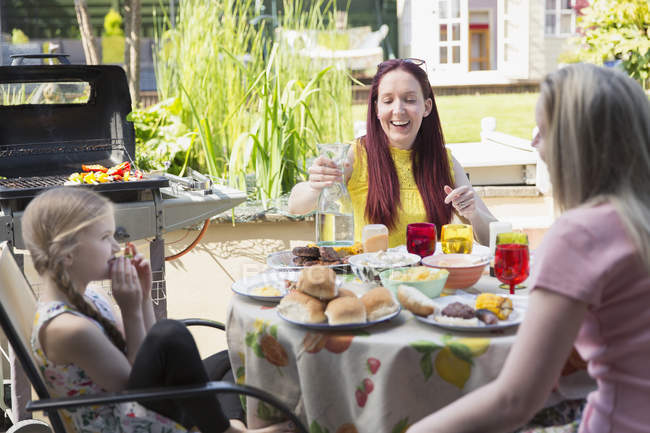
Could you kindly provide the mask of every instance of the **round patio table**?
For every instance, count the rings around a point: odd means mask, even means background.
[[[516,327],[490,332],[464,332],[450,331],[421,322],[405,309],[391,321],[352,331],[321,332],[290,324],[277,315],[275,304],[258,301],[235,294],[229,307],[226,329],[232,367],[238,382],[262,388],[283,400],[306,422],[312,432],[402,432],[411,424],[469,392],[496,378],[515,339]],[[595,386],[583,369],[562,377],[547,404],[554,404],[561,400],[585,397]],[[246,403],[248,427],[255,428],[271,424],[279,415],[270,407],[249,398]],[[490,291],[505,294],[496,279],[486,275],[468,292],[475,293]],[[514,298],[515,304],[527,305],[527,290],[519,290]]]

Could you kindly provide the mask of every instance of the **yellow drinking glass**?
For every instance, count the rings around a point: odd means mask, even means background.
[[[473,244],[473,230],[471,225],[465,224],[447,224],[442,226],[441,233],[441,242],[443,253],[448,254],[469,254],[472,252]]]

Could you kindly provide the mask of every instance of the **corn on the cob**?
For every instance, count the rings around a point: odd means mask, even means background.
[[[501,320],[507,319],[510,314],[513,310],[511,299],[490,293],[483,293],[476,298],[475,307],[477,309],[486,309],[494,313]]]

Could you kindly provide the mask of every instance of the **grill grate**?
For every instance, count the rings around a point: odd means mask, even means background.
[[[6,179],[0,179],[0,187],[11,189],[45,188],[63,185],[68,178],[64,176],[42,176],[38,177],[30,177]]]
[[[104,152],[119,151],[126,152],[123,141],[116,139],[107,140],[105,139],[89,139],[91,140],[59,141],[55,143],[32,143],[13,145],[7,145],[0,147],[0,158],[22,158],[30,156],[69,153],[96,152]]]

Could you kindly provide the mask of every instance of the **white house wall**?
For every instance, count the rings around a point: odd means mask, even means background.
[[[547,63],[546,46],[544,31],[544,1],[530,1],[529,26],[529,79],[534,80],[540,80],[545,75]]]

